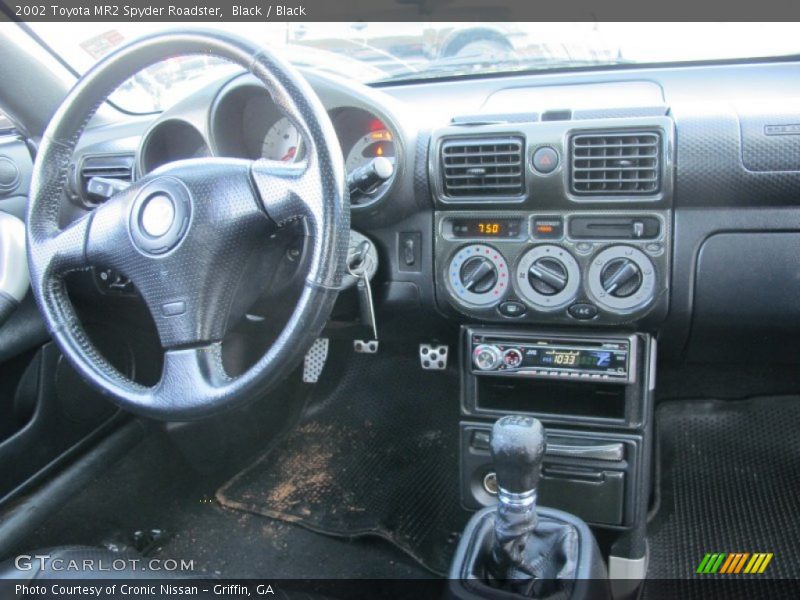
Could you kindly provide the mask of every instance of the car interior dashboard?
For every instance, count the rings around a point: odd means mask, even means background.
[[[379,297],[452,320],[588,328],[611,326],[660,332],[662,351],[678,357],[694,334],[699,343],[714,331],[692,331],[693,314],[702,314],[706,325],[736,313],[742,326],[756,322],[779,333],[788,314],[773,324],[760,312],[765,305],[741,290],[765,291],[779,263],[763,263],[781,252],[793,252],[792,235],[769,235],[785,226],[784,211],[793,209],[800,172],[790,78],[784,76],[794,65],[721,65],[467,79],[369,87],[310,71],[306,75],[332,119],[348,174],[383,156],[391,163],[391,175],[368,190],[351,193],[353,229],[376,240],[381,258]],[[212,84],[159,115],[87,129],[73,162],[71,199],[76,211],[91,209],[99,201],[86,186],[95,175],[131,180],[172,161],[207,156],[284,161],[303,160],[303,141],[263,87],[250,75],[237,73]],[[741,270],[725,275],[719,267],[728,250],[741,254]],[[780,288],[769,287],[773,302],[787,303],[795,291],[789,278]],[[705,97],[701,81],[712,74],[727,91]],[[736,82],[762,80],[744,90]]]
[[[460,504],[473,511],[492,504],[498,495],[487,441],[494,420],[511,413],[540,417],[555,445],[545,454],[541,502],[574,513],[603,532],[612,559],[640,561],[652,491],[653,414],[659,367],[663,363],[792,364],[798,360],[800,220],[800,85],[797,63],[775,61],[553,71],[362,85],[309,69],[302,72],[332,120],[347,175],[352,229],[350,255],[371,261],[366,273],[347,276],[324,336],[343,339],[360,354],[376,351],[365,340],[412,343],[423,371],[457,369]],[[211,157],[286,164],[306,161],[306,140],[261,83],[249,72],[229,73],[158,114],[105,116],[88,125],[70,165],[68,191],[61,217],[65,224],[101,205],[110,192],[102,186],[134,181],[176,161]],[[119,370],[148,385],[157,381],[160,360],[146,350],[159,342],[127,276],[99,266],[72,279],[70,295],[96,327],[97,343]],[[288,317],[292,295],[301,291],[308,240],[299,221],[275,233],[274,267],[265,278],[263,296],[235,327],[223,361],[231,373],[246,370],[252,347],[280,334],[280,316]],[[14,164],[13,183],[0,178],[0,208],[22,216],[33,163],[23,141],[0,145],[0,159]],[[375,314],[365,313],[359,277],[370,279]]]

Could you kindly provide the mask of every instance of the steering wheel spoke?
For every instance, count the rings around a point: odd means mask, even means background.
[[[307,219],[313,227],[319,217],[318,203],[322,195],[322,189],[310,170],[307,160],[299,163],[286,163],[262,158],[253,162],[251,168],[252,175],[260,200],[269,217],[276,226],[280,227],[299,219]]]
[[[126,265],[129,264],[133,249],[127,227],[127,220],[130,206],[137,187],[133,186],[115,195],[104,203],[94,209],[90,226],[87,232],[85,247],[85,252],[87,263],[93,266],[109,267],[124,273]]]
[[[159,394],[180,400],[182,398],[189,402],[194,394],[205,396],[213,396],[220,393],[231,380],[225,372],[222,362],[220,341],[193,347],[169,349],[164,352],[164,360],[161,378],[155,389]]]
[[[62,276],[70,272],[87,268],[89,264],[86,253],[86,248],[91,222],[92,215],[86,215],[48,237],[38,241],[37,251],[49,256],[49,268],[51,274]]]

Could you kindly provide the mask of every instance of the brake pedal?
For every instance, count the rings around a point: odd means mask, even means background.
[[[316,383],[318,380],[324,368],[327,358],[329,346],[329,338],[317,338],[307,352],[304,359],[303,374],[303,382],[308,383]]]
[[[449,347],[446,345],[420,344],[419,347],[419,353],[420,363],[423,370],[445,370],[447,366],[449,351]]]

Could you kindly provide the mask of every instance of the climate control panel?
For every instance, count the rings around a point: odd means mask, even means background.
[[[633,323],[648,317],[665,315],[668,299],[669,265],[671,231],[669,210],[645,212],[604,211],[596,213],[529,213],[510,211],[489,215],[475,212],[450,211],[437,213],[435,247],[437,299],[441,308],[483,321],[506,322],[609,324]],[[486,360],[504,361],[505,357],[492,357],[487,354]]]
[[[486,306],[494,304],[506,294],[509,283],[508,267],[505,259],[500,252],[491,246],[480,244],[472,244],[459,248],[451,259],[448,269],[448,279],[452,295],[457,301],[466,306]]]

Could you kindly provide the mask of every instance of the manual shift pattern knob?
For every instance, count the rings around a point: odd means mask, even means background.
[[[514,494],[520,494],[535,490],[541,477],[541,467],[546,445],[544,429],[540,421],[532,417],[516,415],[509,415],[499,419],[493,426],[490,449],[495,468],[497,484],[501,490]]]

